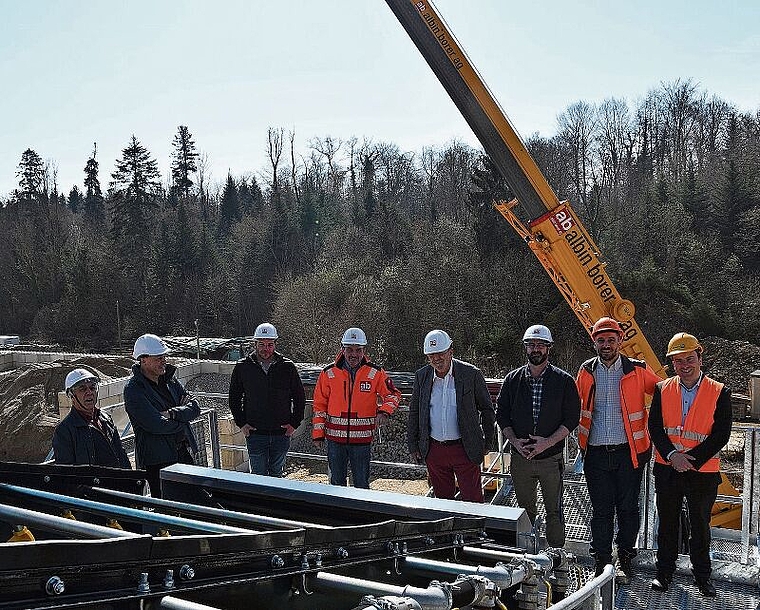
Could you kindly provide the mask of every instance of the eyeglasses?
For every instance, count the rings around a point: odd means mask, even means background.
[[[75,391],[86,391],[88,390],[93,392],[97,391],[98,387],[96,383],[81,383],[71,388]]]
[[[527,349],[542,349],[547,348],[548,350],[549,344],[542,342],[525,342],[524,344]]]

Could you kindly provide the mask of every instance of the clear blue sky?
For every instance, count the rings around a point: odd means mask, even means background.
[[[134,133],[158,161],[162,175],[167,178],[172,139],[179,124],[188,125],[201,151],[209,155],[213,182],[222,182],[229,170],[237,176],[264,171],[267,127],[295,128],[297,148],[303,153],[312,137],[361,138],[397,143],[404,150],[418,151],[425,145],[443,145],[455,138],[477,146],[474,136],[383,0],[308,0],[285,2],[266,0],[121,0],[0,0],[0,197],[17,187],[16,169],[22,152],[29,147],[58,164],[58,189],[67,194],[73,184],[82,185],[84,164],[97,141],[101,184],[106,188],[117,157]],[[438,9],[521,135],[554,135],[557,115],[576,100],[598,102],[613,95],[633,102],[663,82],[687,78],[746,112],[760,110],[760,3],[756,0],[716,2],[712,0],[677,1],[595,2],[484,0],[437,0]]]

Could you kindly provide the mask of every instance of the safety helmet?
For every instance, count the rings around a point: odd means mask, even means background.
[[[357,327],[353,327],[346,330],[343,335],[341,342],[343,346],[349,345],[364,346],[368,345],[366,335],[362,329]]]
[[[668,350],[666,356],[669,357],[679,354],[694,351],[700,354],[703,352],[703,348],[695,336],[684,332],[679,332],[672,337],[668,344]]]
[[[100,378],[89,370],[81,368],[77,368],[68,373],[65,379],[65,390],[67,394],[78,384],[83,381],[91,379],[98,383],[100,382]]]
[[[523,342],[526,342],[530,340],[540,340],[552,344],[553,340],[550,330],[546,326],[537,324],[529,327],[525,332],[523,338]]]
[[[596,338],[597,335],[603,332],[614,332],[621,336],[624,332],[617,321],[610,317],[601,317],[594,325],[592,329],[592,338]]]
[[[270,323],[265,322],[257,326],[254,333],[254,339],[265,339],[278,340],[278,334],[275,326]]]
[[[423,351],[425,355],[428,355],[443,352],[447,350],[452,346],[453,342],[450,336],[443,330],[436,329],[431,331],[426,335],[423,346]]]
[[[134,345],[133,354],[133,359],[138,359],[143,356],[157,356],[167,354],[170,350],[161,338],[153,334],[144,334],[137,339]]]

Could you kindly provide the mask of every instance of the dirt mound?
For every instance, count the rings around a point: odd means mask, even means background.
[[[3,373],[0,379],[0,437],[2,441],[0,448],[0,460],[31,462],[43,461],[50,450],[53,430],[58,420],[58,392],[63,389],[66,375],[75,368],[87,368],[105,380],[129,375],[132,360],[121,357],[105,357],[83,356],[69,360],[59,360],[47,363],[25,365],[17,369]]]

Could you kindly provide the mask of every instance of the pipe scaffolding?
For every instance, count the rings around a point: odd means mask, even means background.
[[[270,528],[295,529],[301,528],[322,529],[328,530],[333,528],[318,524],[245,513],[224,509],[193,505],[187,503],[157,498],[102,488],[92,487],[92,492],[102,499],[114,498],[124,500],[147,507],[161,509],[174,510],[200,518],[213,517],[224,521],[235,520],[241,523],[249,523],[254,526],[258,525]]]
[[[41,500],[58,504],[62,507],[78,509],[93,514],[97,514],[109,517],[119,517],[125,521],[129,521],[158,526],[165,529],[169,528],[200,533],[239,534],[250,534],[253,530],[189,519],[112,505],[39,490],[34,490],[13,485],[0,483],[0,492],[11,495],[37,501]]]
[[[30,526],[38,527],[43,530],[57,532],[68,536],[72,535],[76,537],[93,539],[114,538],[138,537],[142,535],[108,527],[91,524],[17,507],[0,504],[0,518],[11,524],[23,524]]]

